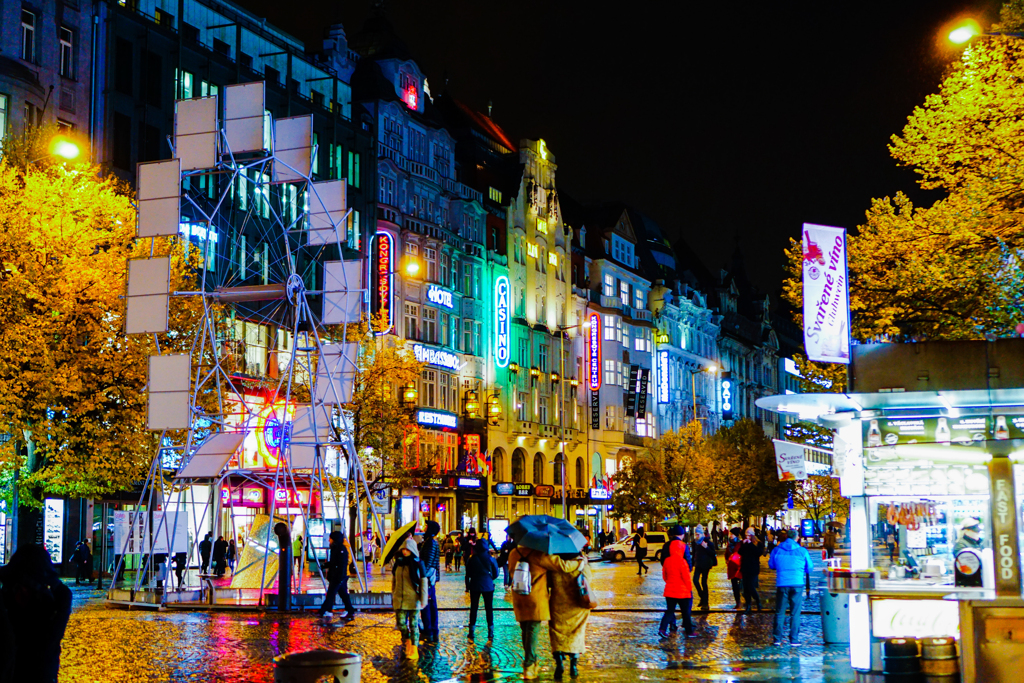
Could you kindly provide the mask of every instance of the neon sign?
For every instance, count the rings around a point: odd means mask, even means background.
[[[669,355],[667,350],[661,350],[658,354],[658,403],[665,404],[669,403]]]
[[[393,285],[394,239],[389,233],[381,231],[376,234],[377,246],[376,252],[377,258],[377,308],[380,329],[376,330],[376,334],[381,335],[391,332],[393,328]]]
[[[443,412],[428,410],[419,410],[417,413],[417,422],[422,425],[427,426],[456,428],[458,419],[456,415]]]
[[[414,356],[418,362],[426,363],[455,371],[459,370],[461,366],[461,362],[458,355],[444,350],[430,348],[419,344],[413,344],[413,350]]]
[[[410,84],[405,91],[404,98],[408,108],[415,110],[417,109],[418,97],[416,86],[414,84]]]
[[[733,408],[732,407],[732,389],[731,376],[725,376],[729,373],[723,373],[722,384],[721,382],[722,404],[722,416],[724,420],[732,419]]]
[[[453,293],[435,284],[430,284],[427,288],[427,297],[430,302],[450,309],[454,308]]]
[[[291,434],[291,423],[294,412],[294,404],[289,405],[286,415],[284,402],[265,407],[257,416],[255,433],[257,452],[259,459],[264,467],[275,468],[279,465],[282,453],[288,446]]]
[[[539,252],[539,248],[537,244],[531,242],[527,242],[527,248],[528,256],[534,258],[538,258]]]
[[[599,314],[595,312],[590,315],[589,326],[588,365],[590,378],[589,381],[591,390],[596,391],[600,389],[601,385],[601,318]]]
[[[510,358],[509,299],[510,282],[507,276],[501,275],[496,279],[495,290],[495,301],[496,321],[495,325],[496,337],[495,355],[498,368],[503,368],[508,366]]]

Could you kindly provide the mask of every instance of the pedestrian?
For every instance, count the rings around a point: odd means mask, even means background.
[[[751,526],[745,533],[745,538],[736,551],[740,554],[740,572],[742,576],[743,595],[746,603],[745,612],[751,612],[752,605],[756,604],[758,611],[762,610],[759,594],[759,587],[760,559],[765,552],[760,540],[756,534],[756,530]]]
[[[706,534],[703,526],[698,524],[694,532],[694,544],[692,553],[694,569],[693,578],[699,601],[698,611],[709,612],[709,597],[708,578],[711,568],[717,565],[717,548],[713,540]]]
[[[684,557],[688,566],[692,567],[692,562],[690,545],[686,540],[686,536],[685,532],[681,526],[676,523],[669,531],[669,547],[674,543],[680,544],[683,549]],[[663,558],[667,558],[669,553],[669,549],[663,549],[662,554]]]
[[[235,563],[237,556],[237,546],[233,537],[228,543],[228,547],[226,553],[226,558],[229,568],[233,575],[234,571]]]
[[[9,680],[19,683],[57,683],[60,663],[61,645],[71,612],[72,596],[70,589],[62,583],[47,551],[40,545],[25,544],[20,546],[11,557],[9,563],[0,569],[0,582],[2,586],[2,602],[6,608],[12,641],[9,641],[13,658],[13,674]],[[0,666],[12,666],[8,660]]]
[[[727,576],[731,583],[735,602],[735,609],[740,610],[742,605],[743,583],[741,564],[741,557],[739,550],[742,543],[743,532],[741,528],[735,527],[730,530],[730,535],[726,547],[725,553],[727,572]]]
[[[75,563],[76,569],[76,585],[80,585],[82,579],[84,578],[88,583],[92,584],[92,555],[87,542],[83,540],[77,544],[71,559]]]
[[[511,551],[516,545],[508,535],[500,548],[497,563],[498,567],[503,570],[503,585],[507,588],[511,583],[511,575],[508,558]]]
[[[515,573],[520,562],[525,562],[529,568],[529,585],[525,588],[527,592],[521,592],[515,576],[513,581],[512,602],[515,616],[520,625],[524,650],[523,679],[530,680],[538,678],[539,668],[537,657],[537,640],[540,623],[551,619],[551,610],[548,575],[550,571],[578,569],[578,565],[566,564],[559,558],[525,547],[517,546],[509,553],[509,564]]]
[[[349,567],[351,554],[343,532],[339,530],[330,532],[327,563],[327,576],[328,586],[323,603],[318,611],[319,617],[329,619],[333,617],[333,610],[335,598],[339,593],[346,611],[342,619],[351,619],[355,617],[355,610],[353,609],[348,589]]]
[[[647,550],[648,544],[645,531],[643,526],[639,526],[633,538],[632,544],[632,548],[635,552],[635,558],[638,564],[638,568],[637,575],[639,576],[644,572],[649,573],[649,568],[643,561],[647,554]]]
[[[223,536],[219,536],[217,540],[213,545],[213,552],[212,556],[214,568],[214,572],[217,577],[223,577],[226,570],[226,553],[228,545]]]
[[[201,562],[201,574],[207,574],[210,563],[211,549],[212,551],[211,533],[205,533],[204,540],[200,542],[199,547]]]
[[[670,633],[678,630],[675,617],[675,611],[677,607],[681,610],[685,637],[694,637],[694,631],[691,617],[692,603],[692,588],[689,563],[685,559],[684,542],[676,540],[669,543],[668,556],[662,563],[662,572],[665,583],[663,594],[666,600],[666,610],[661,620],[658,633],[660,637],[665,638],[669,637]]]
[[[426,642],[438,643],[439,638],[439,627],[438,610],[436,594],[436,585],[440,572],[440,547],[435,537],[440,531],[440,524],[430,519],[425,525],[425,532],[424,537],[418,548],[428,583],[428,598],[422,612],[423,627],[423,637]]]
[[[468,639],[473,641],[479,601],[482,596],[485,609],[488,635],[488,641],[493,640],[493,597],[495,586],[494,581],[498,576],[498,566],[485,544],[480,543],[473,547],[472,556],[467,560],[466,571],[470,588],[470,612],[468,634]]]
[[[826,551],[826,555],[827,559],[831,559],[835,556],[836,540],[836,533],[833,527],[829,526],[826,531],[823,538],[823,546]]]
[[[292,556],[295,567],[295,571],[297,575],[301,575],[301,565],[303,557],[303,538],[301,534],[297,534],[292,543]]]
[[[774,632],[774,645],[781,645],[787,605],[787,601],[791,610],[790,645],[795,648],[800,645],[799,637],[801,609],[803,602],[803,591],[812,570],[812,563],[808,551],[795,542],[799,532],[789,529],[786,540],[772,551],[769,561],[769,568],[776,570],[776,610]]]
[[[445,572],[451,572],[454,558],[454,543],[450,536],[446,536],[442,544],[442,552],[444,553],[445,561]]]
[[[479,540],[477,537],[476,528],[470,527],[466,536],[463,537],[462,544],[462,551],[463,563],[467,564],[473,553],[475,547]],[[469,581],[469,576],[467,572],[464,578],[465,592],[470,592]]]
[[[454,540],[454,568],[455,572],[460,571],[463,556],[464,538],[462,531],[460,530],[457,537]]]
[[[411,660],[417,660],[419,656],[417,647],[418,639],[418,617],[424,603],[423,597],[427,591],[422,590],[425,579],[425,570],[419,557],[417,545],[412,538],[406,538],[394,563],[392,585],[392,601],[396,616],[396,624],[401,633],[405,656]]]
[[[587,651],[585,647],[586,629],[592,606],[583,604],[578,579],[581,573],[588,586],[592,585],[592,578],[590,566],[584,553],[573,557],[567,554],[548,556],[558,569],[548,573],[550,592],[550,614],[549,631],[550,645],[556,664],[553,674],[554,680],[561,680],[564,670],[563,659],[568,658],[570,678],[578,678],[578,658]]]
[[[886,536],[886,545],[888,549],[889,558],[890,562],[893,562],[896,548],[896,536],[890,528]]]

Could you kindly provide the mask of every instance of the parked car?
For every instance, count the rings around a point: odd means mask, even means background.
[[[617,561],[635,558],[635,551],[633,547],[633,541],[635,534],[627,536],[618,542],[601,548],[602,559]],[[647,532],[647,558],[657,561],[662,561],[661,552],[668,539],[666,532]]]

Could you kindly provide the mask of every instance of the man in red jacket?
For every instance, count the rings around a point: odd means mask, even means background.
[[[659,629],[659,636],[663,638],[669,637],[670,631],[676,631],[675,612],[677,604],[682,612],[685,637],[695,637],[691,617],[692,601],[692,586],[689,566],[685,558],[685,551],[684,544],[680,541],[675,541],[669,544],[669,554],[663,563],[662,573],[665,584],[663,595],[666,599],[666,610],[662,618]]]

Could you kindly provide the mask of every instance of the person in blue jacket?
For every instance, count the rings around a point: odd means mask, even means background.
[[[810,576],[812,564],[809,552],[795,541],[799,533],[795,530],[789,530],[785,541],[772,550],[769,561],[769,568],[776,571],[776,610],[774,630],[774,645],[781,645],[786,611],[788,602],[791,609],[790,644],[793,648],[799,646],[800,617],[803,600],[803,594],[806,578]]]
[[[485,543],[479,541],[472,549],[472,555],[466,563],[466,570],[470,591],[471,601],[468,634],[470,640],[474,639],[474,633],[478,610],[479,600],[482,595],[485,609],[488,634],[488,641],[493,640],[493,595],[495,587],[494,581],[498,576],[498,568]]]

